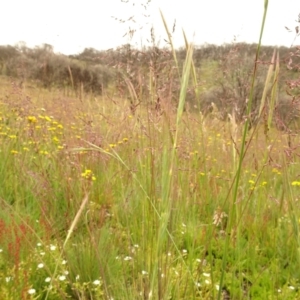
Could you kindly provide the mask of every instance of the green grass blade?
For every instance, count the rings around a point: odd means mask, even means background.
[[[164,26],[165,29],[167,33],[168,37],[169,44],[170,44],[173,56],[178,73],[178,74],[180,78],[179,66],[176,53],[176,50],[173,44],[172,37],[172,36],[168,28],[167,23],[161,10],[160,12],[161,16]]]
[[[239,183],[241,178],[242,168],[244,157],[246,142],[246,138],[250,121],[249,118],[251,111],[252,107],[252,103],[255,85],[257,69],[258,58],[259,56],[262,39],[267,14],[268,6],[268,0],[265,0],[264,5],[264,12],[261,27],[258,46],[257,47],[254,67],[252,77],[252,81],[249,99],[247,107],[247,117],[246,121],[244,125],[243,135],[241,143],[240,158],[239,160],[234,184],[232,200],[230,204],[230,208],[228,218],[227,232],[222,261],[222,268],[220,282],[220,287],[217,300],[221,300],[223,284],[225,277],[227,258],[231,234],[233,229],[234,221],[239,213],[239,209],[236,208],[238,196]]]

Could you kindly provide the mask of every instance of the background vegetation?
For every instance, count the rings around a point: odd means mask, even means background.
[[[53,46],[47,44],[31,49],[21,43],[16,46],[0,46],[0,74],[14,78],[18,78],[19,85],[28,80],[33,80],[40,86],[50,89],[54,87],[59,88],[65,95],[72,88],[78,97],[84,92],[90,92],[97,96],[116,87],[119,97],[133,98],[127,86],[129,81],[135,93],[133,102],[137,102],[133,106],[140,102],[147,103],[155,100],[159,103],[161,98],[169,98],[175,104],[180,87],[178,74],[174,67],[172,51],[167,49],[160,49],[155,46],[141,50],[134,49],[129,43],[115,50],[104,51],[88,48],[78,55],[67,56],[53,53]],[[245,113],[246,105],[246,99],[249,93],[255,53],[257,45],[251,45],[240,43],[220,46],[205,45],[194,50],[193,60],[198,79],[197,96],[194,89],[188,89],[187,108],[201,110],[204,115],[218,108],[220,119],[225,119],[235,109],[237,119],[241,122]],[[280,118],[287,127],[291,120],[298,117],[294,106],[290,104],[286,83],[298,78],[299,66],[299,57],[297,48],[292,49],[281,47],[277,50],[279,54],[280,74],[276,79],[278,83],[278,102]],[[261,52],[253,103],[253,114],[257,114],[264,88],[268,70],[274,50],[272,46],[263,46]],[[179,66],[182,66],[186,55],[186,49],[176,50]],[[152,87],[156,90],[153,96],[153,90],[149,90],[149,72],[152,72]],[[299,91],[294,88],[293,95],[298,95]]]

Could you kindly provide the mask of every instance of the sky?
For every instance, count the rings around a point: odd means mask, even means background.
[[[180,47],[184,45],[182,30],[184,30],[189,40],[197,46],[205,44],[218,44],[238,42],[258,43],[264,8],[264,0],[105,0],[11,0],[7,1],[2,0],[0,6],[1,11],[0,26],[1,30],[0,45],[15,45],[20,42],[25,42],[27,46],[31,48],[46,43],[52,45],[56,53],[71,54],[79,54],[86,48],[93,48],[99,50],[105,50],[113,48],[129,43],[138,48],[151,45],[151,28],[153,28],[156,46],[165,47],[167,36],[160,13],[162,12],[171,32],[175,21],[175,30],[172,34],[173,42],[176,47]],[[295,27],[300,24],[296,22],[300,11],[300,0],[268,0],[268,10],[262,43],[265,45],[284,46],[290,47],[293,42],[295,34]],[[293,30],[291,32],[286,31],[285,26]],[[294,43],[300,45],[300,37]],[[133,35],[128,34],[130,30],[134,31]]]

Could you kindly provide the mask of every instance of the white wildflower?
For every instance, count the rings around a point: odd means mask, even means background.
[[[32,288],[33,289],[29,289],[28,292],[28,294],[32,295],[36,293],[36,290]]]
[[[61,281],[64,281],[66,278],[66,276],[64,275],[62,275],[57,278]]]
[[[53,251],[57,250],[56,249],[56,246],[51,244],[50,246],[50,250]]]

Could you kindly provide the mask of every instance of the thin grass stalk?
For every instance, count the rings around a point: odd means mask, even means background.
[[[227,260],[230,239],[230,235],[233,229],[234,219],[236,219],[236,215],[239,216],[239,211],[235,207],[237,201],[239,184],[241,176],[242,166],[244,158],[244,154],[246,145],[246,138],[250,122],[249,118],[252,106],[253,97],[255,85],[257,69],[258,61],[262,39],[263,34],[264,30],[268,7],[268,0],[264,0],[264,10],[261,27],[258,45],[257,46],[255,61],[254,66],[252,77],[252,81],[247,109],[247,118],[245,122],[244,127],[241,145],[240,155],[233,189],[233,193],[232,202],[230,203],[230,207],[228,217],[228,222],[227,231],[223,254],[221,275],[220,279],[218,297],[217,299],[220,300],[222,296],[223,282],[224,282]],[[238,234],[236,238],[239,238]]]
[[[72,72],[70,66],[68,66],[68,70],[69,74],[72,87],[73,90],[75,90],[74,86],[74,82]]]
[[[202,154],[204,158],[206,155],[206,150],[204,146],[205,144],[203,131],[204,121],[203,114],[201,113],[200,96],[200,91],[198,85],[197,73],[196,70],[195,65],[193,60],[192,59],[191,69],[193,81],[194,89],[197,101],[200,118],[200,125],[201,123],[200,129],[202,141],[201,146],[202,144]],[[183,29],[183,34],[185,43],[186,51],[188,51],[189,47],[189,43],[186,36],[185,32]],[[204,165],[205,173],[207,173],[206,164]]]
[[[170,197],[172,187],[173,171],[174,166],[176,157],[176,153],[178,138],[178,134],[179,130],[185,103],[186,96],[189,80],[192,62],[193,48],[191,44],[188,49],[186,58],[183,70],[179,100],[177,112],[176,125],[176,129],[174,139],[173,146],[170,158],[169,157],[168,150],[166,146],[164,147],[163,162],[163,175],[162,182],[163,186],[162,195],[162,206],[161,219],[158,236],[157,257],[161,257],[163,249],[165,239],[168,235],[168,225],[169,223],[172,204],[172,201]],[[155,273],[154,271],[152,281],[152,290],[154,287],[154,279]]]
[[[236,146],[238,138],[237,136],[238,134],[238,126],[236,120],[236,114],[234,109],[231,114],[228,115],[230,122],[230,128],[231,138],[233,142],[232,145],[232,156],[233,166],[233,170],[236,171],[236,166],[237,166],[236,162],[237,158],[237,151]]]
[[[178,127],[182,118],[185,102],[187,91],[191,69],[192,63],[193,50],[193,46],[191,44],[188,48],[182,76],[180,94],[179,98],[179,102],[177,112],[176,127],[176,131],[174,144],[176,144],[176,143],[178,136]]]
[[[193,82],[194,86],[194,90],[196,95],[196,97],[198,101],[198,106],[200,110],[200,104],[199,100],[200,92],[198,87],[198,83],[196,70],[193,59],[192,61],[192,65],[191,66]],[[184,30],[183,29],[183,33],[185,44],[186,49],[188,52],[189,44],[186,35]]]
[[[260,118],[263,110],[264,109],[267,96],[268,90],[269,92],[270,85],[271,79],[272,81],[274,66],[275,60],[276,50],[274,50],[273,55],[272,57],[270,66],[269,66],[265,82],[264,87],[263,93],[262,96],[260,105],[259,110],[258,118]]]
[[[154,104],[155,102],[155,97],[156,93],[155,92],[156,88],[156,84],[155,79],[154,81],[155,75],[153,69],[154,68],[149,67],[149,86],[150,98],[151,104]]]
[[[165,19],[163,14],[161,10],[160,11],[161,17],[166,31],[168,36],[169,43],[171,47],[173,56],[173,60],[174,59],[178,74],[178,75],[180,79],[180,75],[178,62],[175,49],[174,44],[173,46],[172,36],[169,30]]]
[[[128,77],[123,73],[121,71],[121,75],[122,75],[125,82],[128,88],[130,94],[131,104],[131,110],[134,111],[135,109],[135,107],[137,107],[139,103],[139,100],[135,89],[132,83]]]
[[[192,58],[191,71],[193,82],[193,84],[194,90],[198,104],[197,108],[200,109],[200,104],[199,99],[200,99],[199,95],[199,91],[197,81],[197,76],[196,71],[193,60]],[[186,50],[187,52],[189,47],[189,43],[188,41],[184,30],[182,30],[185,43]],[[187,122],[187,126],[190,133],[191,131],[190,123],[188,117],[186,120]],[[201,134],[201,136],[203,136],[202,131],[202,126],[200,126]]]
[[[276,62],[274,74],[272,87],[271,94],[270,105],[268,117],[268,129],[270,129],[273,118],[273,115],[275,107],[278,101],[278,78],[280,66],[279,65],[279,53],[277,50]]]
[[[88,192],[84,198],[78,211],[77,212],[75,217],[71,225],[62,247],[62,249],[60,253],[59,259],[57,259],[57,263],[55,264],[55,268],[53,273],[51,277],[52,277],[51,280],[52,283],[57,273],[59,263],[60,263],[63,253],[68,242],[79,220],[82,213],[88,202],[89,198]],[[50,285],[48,289],[47,288],[47,293],[45,297],[45,300],[47,300],[49,296],[50,289]]]

